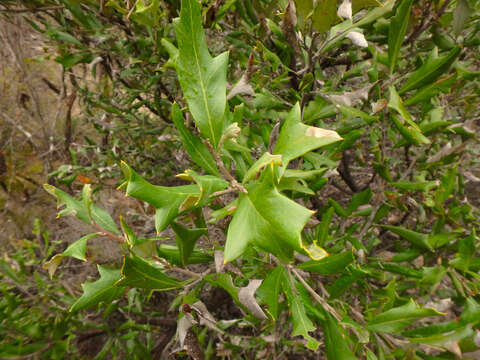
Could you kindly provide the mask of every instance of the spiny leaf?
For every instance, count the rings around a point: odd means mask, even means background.
[[[59,206],[64,205],[66,207],[58,212],[58,217],[69,216],[74,216],[86,223],[91,224],[90,215],[97,225],[106,230],[115,234],[121,234],[115,223],[107,211],[98,207],[87,200],[77,200],[61,190],[49,184],[45,184],[44,189],[49,193],[57,198]],[[85,204],[90,202],[89,209],[86,208]]]
[[[248,170],[245,175],[243,181],[243,183],[245,183],[252,179],[265,167],[270,164],[278,165],[282,166],[282,156],[280,155],[273,155],[268,152],[265,152]]]
[[[225,262],[232,261],[243,253],[249,244],[254,244],[262,249],[274,254],[283,259],[291,259],[294,250],[302,251],[301,231],[313,212],[307,209],[281,194],[275,186],[274,172],[273,165],[269,165],[265,171],[265,175],[260,182],[247,186],[248,194],[240,194],[236,211],[229,226],[225,248]]]
[[[250,279],[249,284],[245,287],[241,288],[238,293],[239,301],[241,303],[256,317],[260,319],[267,319],[267,317],[261,308],[258,304],[255,298],[255,293],[259,287],[262,283],[262,280],[258,279]]]
[[[94,282],[88,282],[82,285],[84,293],[82,295],[72,306],[70,310],[72,313],[80,310],[89,308],[102,302],[109,303],[120,296],[126,288],[124,287],[114,285],[121,277],[121,273],[119,269],[111,269],[98,265],[98,270],[100,275],[100,279]]]
[[[165,274],[163,270],[158,267],[152,265],[145,260],[137,256],[133,255],[130,257],[124,256],[122,269],[121,270],[122,278],[115,284],[118,286],[130,286],[152,290],[156,290],[163,291],[175,289],[180,287],[184,284],[176,279]]]
[[[343,139],[334,131],[305,125],[301,123],[301,112],[299,102],[292,109],[286,118],[282,127],[275,147],[274,154],[282,154],[283,166],[286,167],[291,160],[303,155],[308,152],[333,143]]]
[[[121,165],[126,181],[119,187],[125,189],[127,195],[137,198],[150,204],[156,208],[155,221],[156,230],[159,233],[165,229],[172,220],[176,218],[181,211],[181,206],[187,198],[194,196],[200,199],[200,188],[196,185],[191,185],[172,187],[155,186],[146,181],[125,163],[123,161]]]
[[[83,261],[86,261],[86,254],[85,256],[87,242],[88,240],[99,235],[99,233],[92,233],[84,236],[79,239],[70,245],[68,247],[62,254],[65,256],[70,256]]]
[[[300,296],[295,296],[292,300],[290,307],[292,315],[293,329],[291,335],[296,336],[302,335],[307,341],[307,347],[315,352],[318,348],[321,343],[308,333],[317,329],[316,328],[308,317]]]
[[[179,251],[182,264],[184,266],[188,264],[188,260],[193,251],[196,241],[203,235],[207,234],[207,228],[193,229],[189,229],[177,223],[173,222],[172,221],[171,226],[176,234],[176,239]]]
[[[176,62],[176,68],[179,80],[190,111],[201,133],[209,139],[214,147],[217,147],[221,137],[226,103],[226,77],[228,53],[223,53],[213,59],[208,51],[202,24],[202,19],[200,5],[197,0],[184,0],[181,4],[180,18],[174,19],[174,27],[178,43],[179,56]]]

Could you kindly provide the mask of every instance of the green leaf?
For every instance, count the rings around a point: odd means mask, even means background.
[[[357,360],[357,359],[350,349],[345,339],[340,330],[340,327],[338,323],[331,315],[327,314],[326,317],[326,321],[323,322],[323,326],[325,339],[326,355],[328,360]]]
[[[232,220],[229,226],[225,248],[225,262],[232,261],[243,253],[249,244],[254,244],[264,250],[274,254],[283,259],[291,259],[294,250],[302,251],[301,231],[313,212],[307,209],[283,195],[278,190],[275,185],[273,164],[269,164],[264,172],[264,175],[260,183],[255,183],[247,186],[248,194],[239,194],[238,204]]]
[[[408,141],[414,144],[430,144],[430,140],[423,135],[419,127],[415,122],[412,117],[408,112],[403,104],[402,100],[397,92],[393,86],[389,87],[390,96],[388,104],[388,107],[393,109],[400,114],[400,119],[393,115],[391,117],[394,123],[397,128],[405,138]]]
[[[452,74],[441,78],[430,84],[423,87],[404,102],[405,106],[410,106],[415,105],[419,103],[424,102],[442,92],[447,94],[451,89],[453,85],[456,80],[456,75]]]
[[[174,19],[174,27],[177,38],[179,52],[179,56],[176,62],[176,68],[179,80],[190,111],[201,133],[209,139],[214,147],[218,146],[222,133],[224,116],[226,104],[226,77],[228,53],[223,53],[213,59],[208,51],[202,24],[202,19],[200,5],[197,0],[184,0],[181,4],[180,18]]]
[[[74,303],[70,309],[70,313],[89,308],[103,302],[108,304],[120,296],[125,289],[124,287],[115,285],[115,284],[121,277],[121,273],[119,269],[110,269],[97,264],[98,271],[100,275],[100,279],[94,282],[89,282],[82,284],[82,287],[84,292],[80,298]]]
[[[398,333],[419,319],[426,317],[444,315],[432,308],[422,308],[411,299],[407,304],[394,308],[393,308],[375,316],[372,320],[368,322],[368,328],[373,331],[391,333]]]
[[[85,208],[85,200],[77,200],[61,190],[49,184],[45,184],[44,189],[49,193],[58,199],[58,205],[65,205],[65,208],[58,212],[58,217],[69,216],[75,216],[86,223],[91,224],[90,216],[101,228],[106,230],[115,234],[121,234],[115,223],[107,211],[98,207],[94,204],[90,204],[90,209]]]
[[[352,27],[361,27],[371,23],[387,14],[392,11],[395,4],[396,0],[387,0],[381,6],[371,10],[363,17],[357,22],[352,25]]]
[[[469,236],[463,238],[459,241],[458,254],[454,259],[450,261],[450,264],[461,271],[465,271],[469,270],[472,260],[475,256],[476,249],[475,244],[475,231],[472,231]]]
[[[254,179],[260,171],[268,165],[277,165],[282,166],[282,155],[273,155],[268,152],[265,152],[248,170],[245,175],[243,180],[243,184],[247,183],[250,180]]]
[[[294,296],[292,300],[290,305],[290,309],[292,314],[292,323],[293,327],[291,335],[296,336],[302,335],[307,341],[307,347],[312,350],[316,351],[321,343],[318,341],[308,333],[317,329],[307,315],[304,305],[300,296]]]
[[[448,71],[452,64],[461,53],[461,49],[458,47],[453,48],[449,53],[442,57],[438,57],[438,49],[435,47],[420,68],[410,74],[407,80],[399,91],[399,95],[408,91],[420,88],[433,82],[440,78],[444,73]]]
[[[124,188],[127,195],[137,198],[150,204],[155,207],[156,211],[155,218],[155,225],[158,233],[164,230],[185,208],[184,201],[188,198],[193,196],[200,199],[200,188],[196,185],[191,185],[172,187],[155,186],[146,181],[125,163],[123,161],[121,165],[126,181],[120,188]]]
[[[298,102],[292,109],[287,116],[282,127],[274,150],[274,154],[282,154],[283,165],[285,169],[290,161],[311,151],[338,141],[343,139],[334,131],[328,130],[302,124],[301,118],[300,106]]]
[[[467,0],[457,0],[457,5],[453,15],[453,30],[455,35],[458,36],[460,35],[468,19],[474,10],[470,9],[469,5]]]
[[[188,260],[193,251],[196,241],[203,235],[207,234],[207,228],[193,229],[189,229],[177,223],[173,222],[172,221],[171,226],[176,234],[176,240],[180,254],[181,262],[183,266],[188,265]]]
[[[474,335],[475,334],[470,324],[458,329],[444,333],[423,337],[416,337],[408,338],[408,340],[414,343],[420,343],[442,348],[446,350],[452,349],[449,345],[456,344],[461,340]]]
[[[381,225],[379,226],[390,231],[400,236],[414,245],[424,249],[432,251],[433,249],[428,239],[428,235],[410,230],[400,226],[386,225]]]
[[[396,11],[395,16],[391,18],[390,25],[388,35],[388,50],[389,66],[390,74],[393,74],[395,67],[405,35],[409,21],[411,9],[412,4],[413,0],[402,0]]]
[[[131,247],[133,247],[140,244],[135,234],[128,224],[125,222],[122,216],[120,216],[120,223],[123,233],[124,233],[127,244]]]
[[[332,26],[340,20],[337,14],[337,0],[325,0],[314,2],[316,5],[313,10],[312,19],[314,29],[320,33],[328,31]]]
[[[281,291],[283,282],[288,281],[288,274],[283,266],[278,266],[268,274],[265,279],[261,285],[257,290],[256,294],[264,303],[268,305],[268,309],[267,312],[271,315],[274,320],[278,319],[279,311],[279,295]]]
[[[229,183],[223,179],[219,177],[211,175],[199,175],[195,171],[188,169],[190,170],[185,170],[185,172],[176,176],[184,180],[196,182],[200,191],[199,195],[192,194],[187,197],[182,204],[180,208],[180,212],[193,206],[197,207],[205,205],[208,201],[210,196],[215,192],[223,190],[228,187]]]
[[[317,273],[323,275],[337,274],[343,272],[346,267],[353,262],[354,258],[353,254],[353,250],[349,250],[339,254],[334,254],[317,261],[310,261],[297,265],[300,269]]]
[[[182,266],[182,257],[179,249],[177,246],[165,244],[162,244],[157,247],[157,252],[158,256],[167,260],[171,264],[175,265]],[[188,259],[188,264],[194,264],[211,262],[213,259],[213,257],[209,255],[197,250],[193,250],[191,254]]]
[[[148,262],[140,257],[133,255],[130,257],[124,255],[123,264],[121,271],[122,278],[117,282],[116,286],[129,286],[152,290],[165,291],[179,288],[185,284],[176,279],[166,275],[163,270],[158,267],[152,265]]]
[[[459,322],[462,324],[466,324],[471,323],[469,324],[475,325],[480,322],[480,304],[473,299],[475,298],[468,297],[465,302],[465,306],[463,311],[462,311]]]
[[[182,142],[187,152],[195,163],[203,169],[213,175],[217,176],[221,176],[218,170],[214,157],[208,149],[206,145],[202,142],[198,136],[191,135],[184,123],[184,119],[180,108],[176,102],[172,106],[171,115],[176,128],[179,132]]]
[[[68,247],[62,254],[65,256],[69,256],[84,261],[86,261],[86,249],[87,241],[92,238],[99,235],[99,233],[92,233],[84,236],[70,245]]]

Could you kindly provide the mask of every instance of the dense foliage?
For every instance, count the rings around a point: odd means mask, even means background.
[[[51,174],[56,183],[44,185],[62,207],[58,216],[73,216],[90,225],[93,232],[84,235],[43,264],[52,277],[67,256],[86,261],[90,239],[101,236],[117,240],[123,263],[98,265],[99,279],[83,284],[83,294],[71,304],[69,315],[58,316],[79,326],[77,314],[100,307],[108,314],[120,310],[159,319],[164,315],[145,306],[160,290],[171,294],[163,308],[178,314],[176,332],[160,357],[189,355],[193,359],[220,358],[420,359],[474,358],[480,346],[480,283],[478,187],[480,172],[478,160],[480,13],[476,0],[386,0],[256,1],[244,0],[122,1],[37,0],[26,3],[30,25],[50,39],[70,90],[79,97],[83,114],[75,121],[91,123],[97,135],[74,142],[75,126],[67,122],[64,142],[73,162]],[[152,327],[134,322],[138,317],[130,316],[123,346],[112,336],[99,356],[153,358]],[[142,202],[141,209],[123,209],[117,222],[94,197],[103,177],[122,177],[118,190]],[[38,347],[31,348],[46,358],[62,357],[69,349]],[[0,356],[11,355],[23,340],[6,336]],[[72,195],[77,177],[98,179],[98,186],[84,185],[78,197]],[[0,303],[1,308],[15,307],[20,295],[7,295]],[[154,218],[154,232],[137,225],[146,215]],[[16,320],[4,316],[2,325]]]

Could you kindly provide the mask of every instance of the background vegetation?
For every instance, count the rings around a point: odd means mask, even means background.
[[[479,4],[473,0],[324,0],[320,1],[174,0],[119,1],[34,0],[1,2],[0,151],[1,256],[0,263],[0,358],[56,359],[73,358],[314,359],[476,359],[480,357],[479,198],[480,166],[478,161],[480,29]],[[55,221],[55,201],[62,207]]]

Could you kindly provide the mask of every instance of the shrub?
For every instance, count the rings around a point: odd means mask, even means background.
[[[83,101],[115,119],[116,132],[122,128],[117,119],[141,138],[159,117],[169,133],[180,141],[193,164],[176,178],[189,184],[158,186],[144,179],[153,173],[134,170],[146,164],[120,164],[125,180],[119,188],[154,209],[156,236],[141,234],[123,217],[118,224],[93,199],[91,185],[85,185],[79,200],[51,185],[44,186],[64,207],[58,215],[73,215],[97,229],[50,259],[46,267],[53,273],[66,255],[85,261],[88,239],[102,235],[116,240],[125,253],[121,269],[98,265],[100,279],[83,285],[84,294],[70,308],[73,313],[121,298],[128,288],[174,292],[169,308],[178,310],[177,345],[165,348],[165,354],[184,351],[191,357],[276,358],[294,355],[308,357],[315,351],[328,359],[422,359],[449,358],[477,350],[480,305],[478,301],[478,211],[466,184],[478,182],[475,135],[478,124],[478,4],[472,1],[359,1],[283,2],[216,1],[203,8],[196,0],[183,0],[178,16],[178,2],[139,1],[129,7],[112,0],[99,9],[95,3],[63,2],[65,10],[55,12],[60,28],[43,21],[43,32],[58,42],[59,61],[66,69],[79,63],[104,64],[108,95],[82,88]],[[234,318],[223,318],[216,302],[207,300],[207,294],[217,287],[227,293],[238,310],[228,312]],[[183,96],[179,94],[171,69],[175,70]],[[96,61],[94,43],[100,50],[100,60]],[[220,54],[212,57],[208,44]],[[148,151],[140,146],[133,154]],[[174,246],[165,237],[175,238]]]

